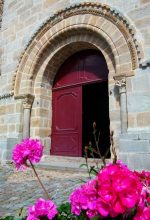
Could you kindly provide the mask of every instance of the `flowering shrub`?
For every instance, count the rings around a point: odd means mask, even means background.
[[[13,150],[12,158],[15,164],[17,169],[22,170],[27,167],[27,160],[29,161],[32,168],[39,182],[45,193],[47,200],[40,198],[34,205],[29,207],[27,220],[58,219],[63,220],[71,219],[72,220],[83,220],[90,219],[94,220],[103,219],[114,219],[119,220],[123,219],[144,220],[150,220],[150,172],[141,171],[141,173],[136,171],[132,171],[127,168],[121,161],[116,161],[116,156],[112,163],[106,165],[105,159],[103,157],[104,165],[98,172],[97,176],[93,179],[82,185],[74,190],[71,194],[69,199],[70,203],[63,204],[57,208],[51,200],[46,190],[38,176],[33,164],[39,162],[43,153],[43,147],[39,140],[29,139],[29,138],[22,141],[21,144],[17,144]],[[87,159],[86,159],[86,164],[88,168]]]
[[[39,219],[43,217],[47,217],[50,220],[52,220],[57,213],[57,209],[55,204],[50,200],[47,201],[41,198],[40,199],[36,201],[35,205],[29,207],[29,211],[28,215],[27,220],[41,220]]]
[[[33,163],[38,163],[40,160],[42,156],[43,152],[43,147],[39,140],[36,139],[36,140],[28,138],[24,140],[19,144],[17,144],[14,148],[12,152],[12,160],[13,160],[15,164],[17,169],[22,170],[26,168],[27,166],[27,160],[31,161]]]
[[[86,211],[88,218],[91,219],[96,216],[100,218],[97,219],[102,219],[108,217],[108,216],[114,218],[122,215],[124,219],[128,219],[132,212],[137,206],[137,213],[134,218],[134,220],[146,220],[150,219],[150,215],[149,190],[145,189],[143,183],[147,183],[149,188],[150,174],[147,172],[143,179],[143,182],[141,182],[139,176],[141,176],[139,173],[130,171],[126,166],[119,162],[115,164],[110,164],[100,170],[97,176],[94,180],[90,181],[89,182],[74,190],[70,197],[70,200],[72,208],[71,209],[74,214],[79,215],[82,211]]]

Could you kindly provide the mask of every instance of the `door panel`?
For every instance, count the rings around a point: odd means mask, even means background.
[[[101,53],[97,51],[86,50],[86,51],[79,52],[73,55],[67,60],[65,62],[61,67],[56,77],[54,82],[53,89],[57,89],[66,86],[71,86],[79,84],[87,83],[91,83],[96,81],[100,81],[107,80],[108,76],[108,70],[105,59]]]
[[[81,156],[82,142],[82,87],[73,87],[75,88],[70,88],[58,90],[53,92],[53,101],[52,106],[53,110],[52,131],[52,148],[51,152],[53,155],[72,156]]]

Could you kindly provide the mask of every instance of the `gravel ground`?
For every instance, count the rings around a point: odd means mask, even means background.
[[[39,198],[46,198],[33,172],[30,167],[24,171],[18,171],[14,168],[13,164],[8,164],[4,166],[0,166],[0,216],[12,215],[16,215],[21,207],[25,207],[23,213],[25,215],[27,211],[27,207],[35,202]],[[70,194],[74,188],[81,184],[81,179],[86,179],[88,173],[73,171],[74,170],[69,171],[61,170],[46,170],[37,168],[38,174],[49,194],[52,200],[58,205],[63,202],[67,201]]]

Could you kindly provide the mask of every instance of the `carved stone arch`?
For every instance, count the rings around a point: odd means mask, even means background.
[[[92,36],[99,35],[99,38],[105,38],[108,44],[105,49],[107,51],[108,48],[111,48],[113,56],[115,60],[116,75],[121,75],[128,76],[133,75],[133,70],[139,66],[140,54],[138,43],[134,37],[134,32],[130,25],[125,18],[113,9],[108,6],[100,4],[92,3],[85,3],[73,6],[61,11],[56,14],[52,17],[47,20],[47,21],[33,37],[27,46],[20,60],[17,71],[15,74],[16,78],[14,88],[15,97],[23,93],[32,93],[33,81],[36,77],[35,73],[40,59],[42,62],[43,51],[49,50],[49,46],[55,50],[60,41],[61,38],[65,36],[69,39],[69,35],[73,36],[75,35],[77,36],[80,32],[80,28],[86,29],[88,34],[85,36],[94,35]],[[43,68],[43,72],[45,71]]]
[[[117,70],[116,68],[119,63],[117,57],[117,50],[116,53],[116,57],[114,57],[115,51],[115,46],[114,48],[109,46],[108,42],[106,40],[107,36],[105,37],[106,36],[101,37],[93,31],[92,30],[89,34],[89,29],[83,29],[86,28],[82,26],[81,29],[78,25],[78,31],[79,29],[81,33],[77,35],[79,36],[73,35],[67,36],[63,38],[61,34],[61,39],[58,39],[59,43],[58,45],[56,40],[53,46],[54,46],[55,50],[54,49],[49,47],[49,49],[44,52],[45,56],[43,57],[43,61],[39,62],[38,65],[41,69],[36,68],[37,74],[37,81],[35,78],[35,85],[36,87],[36,82],[39,83],[39,80],[44,80],[45,76],[52,86],[52,83],[54,78],[59,68],[64,61],[70,56],[74,53],[85,49],[91,49],[100,50],[103,54],[106,60],[109,71],[109,73],[113,76],[119,69]],[[112,49],[114,49],[114,53],[112,53]],[[73,33],[73,29],[71,29],[72,34]],[[43,65],[44,67],[44,73],[43,70]],[[41,68],[42,65],[42,70]]]

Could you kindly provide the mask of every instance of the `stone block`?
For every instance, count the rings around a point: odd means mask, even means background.
[[[6,114],[10,114],[15,112],[15,108],[14,104],[10,104],[12,105],[8,105],[4,108],[6,109]]]
[[[7,124],[11,124],[14,123],[12,124],[20,123],[20,114],[9,114],[10,115],[7,115],[6,122]]]
[[[138,170],[136,169],[141,170],[146,170],[150,171],[150,154],[129,154],[128,157],[128,165],[130,169],[135,170],[135,169]]]
[[[15,111],[16,113],[20,113],[23,112],[23,107],[22,103],[17,103],[16,106]]]
[[[8,126],[8,131],[11,133],[15,131],[16,129],[15,128],[15,124],[12,124]]]
[[[4,115],[6,112],[6,106],[0,106],[0,115]]]
[[[131,61],[130,54],[128,53],[124,53],[123,49],[121,47],[120,51],[120,55],[121,54],[123,55],[119,56],[119,59],[121,63],[127,63]],[[118,51],[119,53],[119,50]]]
[[[144,4],[146,5],[142,5],[144,6],[133,10],[129,12],[128,13],[129,18],[130,16],[130,19],[137,20],[139,20],[145,17],[148,17],[149,16],[150,8],[150,4]]]
[[[7,141],[7,152],[6,159],[9,160],[12,158],[12,150],[16,144],[20,142],[22,140],[15,138],[8,138]]]
[[[41,1],[38,5],[36,2],[36,6],[32,7],[31,10],[31,14],[39,13],[41,11],[42,3]]]
[[[123,133],[125,134],[120,134],[119,138],[121,139],[130,140],[137,140],[139,136],[138,133]]]
[[[1,145],[0,150],[0,160],[1,164],[5,164],[6,162],[7,148],[7,144],[6,140],[2,140],[1,138],[0,143],[0,147]]]
[[[28,18],[28,20],[26,20],[25,25],[25,26],[29,26],[35,24],[38,18],[37,15],[33,15],[33,16]]]
[[[138,91],[136,92],[143,91],[141,92],[148,91],[148,89],[150,94],[150,75],[149,73],[148,73],[146,74],[141,74],[138,76],[132,77],[131,81],[133,90],[134,92]]]
[[[150,127],[150,112],[144,112],[142,113],[138,113],[137,116],[137,124],[139,127],[143,127],[148,126]]]
[[[46,8],[51,6],[55,3],[57,2],[54,0],[44,0],[44,5],[43,3],[45,9]]]
[[[45,146],[44,151],[44,155],[49,155],[50,154],[50,150],[51,140],[49,136],[48,138],[44,138],[44,148]]]
[[[10,10],[11,9],[16,5],[18,1],[17,0],[13,0],[12,2],[8,4],[7,8]]]
[[[36,127],[40,127],[40,118],[36,118],[38,117],[34,118],[32,116],[31,121],[31,126]]]
[[[143,154],[133,153],[135,154],[129,153],[120,153],[119,155],[119,159],[123,161],[131,170],[140,170],[138,171],[144,170],[148,170],[149,172],[150,168],[150,154]]]
[[[16,144],[20,142],[20,139],[18,138],[7,138],[5,139],[1,139],[0,142],[0,147],[1,145],[0,152],[0,159],[1,163],[6,163],[6,160],[11,160],[12,158],[12,150]]]
[[[139,92],[135,93],[128,93],[127,98],[127,106],[129,114],[131,112],[145,112],[150,110],[150,92]]]
[[[120,111],[118,110],[114,111],[110,111],[110,115],[109,113],[110,119],[112,121],[116,121],[120,120]]]
[[[129,49],[126,43],[125,43],[122,45],[118,46],[117,50],[119,54],[123,54],[128,52],[129,50]],[[129,52],[128,55],[128,59],[131,59],[130,56]],[[127,62],[130,60],[125,61]]]
[[[115,39],[114,42],[115,46],[118,47],[119,47],[126,45],[126,42],[123,36],[120,37]],[[122,42],[124,42],[124,44],[122,46]]]
[[[132,69],[131,64],[132,63],[126,63],[121,65],[120,66],[120,71],[123,73],[125,73],[131,70]]]
[[[145,28],[143,29],[142,30],[142,35],[144,38],[144,44],[146,45],[150,45],[150,33],[149,28]]]
[[[140,0],[140,4],[145,4],[150,3],[150,1],[148,0]]]
[[[124,152],[128,153],[126,152],[131,153],[150,153],[150,144],[149,140],[128,140],[120,139],[119,144],[119,148],[121,153],[126,153]]]
[[[130,77],[127,77],[126,80],[126,86],[127,92],[131,92],[133,90],[132,85],[132,81]]]
[[[24,5],[23,3],[22,7],[18,8],[17,13],[19,15],[23,13],[27,10],[31,8],[32,8],[33,4],[33,0],[24,0]]]
[[[49,110],[40,108],[41,109],[37,109],[36,114],[37,116],[44,117],[48,117],[49,113]]]
[[[5,124],[1,125],[0,126],[0,134],[4,134],[7,133],[8,129],[8,126]]]
[[[150,16],[136,21],[135,20],[135,25],[136,25],[138,29],[148,28],[150,25]]]
[[[50,130],[46,128],[42,128],[38,129],[35,129],[35,136],[37,136],[42,138],[45,137],[43,138],[48,137],[49,137],[50,133]]]
[[[22,21],[23,22],[27,20],[28,18],[29,20],[30,13],[30,9],[27,10],[19,16],[19,21]]]
[[[139,139],[141,139],[150,140],[150,133],[140,133],[139,135]]]

